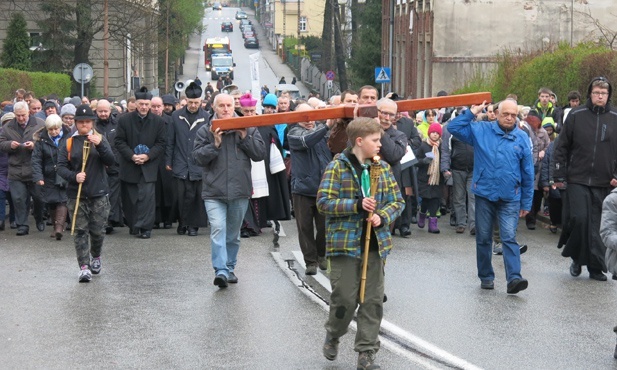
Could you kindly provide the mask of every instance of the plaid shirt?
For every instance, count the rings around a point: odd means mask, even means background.
[[[346,255],[361,258],[364,243],[361,240],[363,225],[366,221],[366,213],[360,206],[362,197],[360,186],[360,180],[354,170],[345,151],[337,156],[328,166],[325,171],[317,195],[317,209],[326,216],[327,235],[326,240],[326,256]],[[381,170],[380,178],[375,196],[377,203],[376,213],[382,218],[382,226],[374,228],[379,246],[379,252],[382,259],[386,258],[392,247],[392,242],[389,226],[402,212],[405,204],[400,191],[388,164],[381,160]]]

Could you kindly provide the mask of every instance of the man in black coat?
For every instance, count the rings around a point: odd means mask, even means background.
[[[207,217],[204,203],[201,197],[202,185],[202,168],[197,165],[192,155],[193,147],[197,131],[209,122],[209,113],[201,108],[202,98],[202,88],[193,82],[184,90],[187,97],[187,105],[181,109],[176,111],[172,115],[172,121],[168,126],[168,139],[166,149],[166,160],[165,167],[172,175],[173,203],[172,207],[179,220],[177,232],[181,236],[188,232],[188,236],[197,236],[199,227],[207,227]]]
[[[123,216],[121,199],[120,194],[120,181],[119,154],[115,147],[115,139],[117,132],[117,128],[118,124],[117,119],[112,113],[111,105],[106,99],[102,99],[97,103],[96,112],[97,118],[95,122],[95,129],[104,136],[110,144],[116,159],[116,164],[106,167],[108,183],[110,191],[109,194],[110,210],[108,220],[106,227],[106,233],[109,234],[113,232],[113,227],[119,227],[123,226]]]
[[[150,108],[152,94],[143,86],[135,95],[137,107],[135,111],[122,115],[119,119],[115,145],[120,155],[120,176],[122,192],[122,201],[126,220],[133,235],[137,235],[144,239],[150,238],[155,216],[155,185],[158,173],[158,163],[164,157],[166,141],[166,130],[165,123],[162,118],[151,113]]]

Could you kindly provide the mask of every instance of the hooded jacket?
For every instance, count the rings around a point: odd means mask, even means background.
[[[612,94],[612,85],[609,84],[607,103],[604,107],[594,106],[591,99],[592,84],[603,77],[593,79],[589,86],[587,94],[587,103],[583,106],[577,107],[570,112],[565,122],[554,150],[554,162],[553,181],[571,183],[595,187],[609,187],[611,179],[617,178],[617,111],[611,106],[610,101]]]
[[[474,194],[485,198],[491,201],[520,201],[521,210],[531,210],[534,181],[534,175],[533,162],[529,140],[526,133],[515,125],[511,131],[504,131],[496,121],[473,122],[474,116],[471,110],[467,110],[449,123],[448,129],[451,134],[474,147],[474,170],[471,188]]]

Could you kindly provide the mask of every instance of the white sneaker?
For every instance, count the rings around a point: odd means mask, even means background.
[[[86,265],[82,265],[81,268],[79,275],[79,282],[90,282],[92,278],[92,274],[88,266]]]

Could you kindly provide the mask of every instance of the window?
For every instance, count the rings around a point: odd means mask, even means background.
[[[30,50],[35,50],[41,47],[42,47],[42,33],[38,32],[31,32],[30,34],[29,32],[30,40]]]
[[[301,16],[299,22],[299,30],[302,32],[306,32],[307,30],[307,17],[305,16]]]

